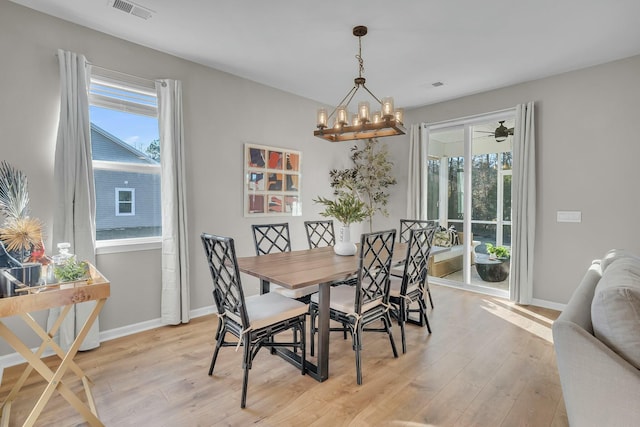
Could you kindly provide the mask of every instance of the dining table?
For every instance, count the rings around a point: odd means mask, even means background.
[[[305,360],[307,373],[319,382],[329,379],[329,353],[330,313],[329,309],[331,285],[345,280],[357,273],[359,261],[358,252],[351,256],[343,256],[335,254],[332,246],[327,247],[276,253],[257,256],[240,257],[237,259],[239,271],[260,279],[260,293],[266,293],[270,291],[270,282],[291,289],[296,289],[312,285],[319,285],[318,297],[318,330],[317,357],[315,365],[312,361]],[[280,347],[276,352],[282,357],[297,367],[301,367],[302,359],[299,354]],[[394,265],[402,264],[406,255],[407,243],[396,243],[393,252],[392,261]],[[431,252],[433,254],[447,249],[433,246]]]

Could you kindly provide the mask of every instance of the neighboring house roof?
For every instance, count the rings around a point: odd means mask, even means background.
[[[91,123],[91,133],[92,155],[93,160],[113,161],[120,162],[148,164],[159,164],[154,160],[144,153],[136,149],[93,123]]]

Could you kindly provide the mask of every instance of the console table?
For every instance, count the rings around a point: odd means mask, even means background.
[[[90,278],[85,280],[19,289],[15,296],[0,299],[0,336],[27,360],[28,364],[2,404],[1,411],[0,426],[8,426],[12,402],[15,400],[33,369],[40,374],[48,383],[23,425],[33,426],[54,392],[60,393],[68,403],[78,411],[91,426],[104,426],[99,419],[90,386],[91,381],[73,359],[110,294],[110,284],[94,267],[90,266]],[[95,305],[70,348],[65,352],[51,339],[57,332],[66,316],[75,304],[89,301],[96,301]],[[6,326],[2,319],[12,316],[19,317],[42,339],[42,343],[34,353],[22,340]],[[29,313],[55,307],[63,307],[58,318],[47,333]],[[72,391],[62,379],[69,368],[81,380],[88,404],[88,406]],[[40,359],[48,346],[60,359],[60,363],[54,372]]]

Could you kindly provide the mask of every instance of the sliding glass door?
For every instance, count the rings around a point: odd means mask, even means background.
[[[508,250],[511,245],[511,184],[513,112],[465,119],[459,121],[427,126],[428,156],[425,160],[427,169],[427,213],[428,219],[437,221],[441,226],[457,232],[460,242],[453,242],[450,250],[434,257],[431,274],[446,283],[454,283],[461,286],[476,287],[501,295],[507,295],[509,283],[509,263],[504,258],[495,261],[487,252],[490,247],[503,246]]]

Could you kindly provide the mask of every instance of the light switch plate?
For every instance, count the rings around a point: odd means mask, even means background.
[[[557,222],[562,222],[581,223],[581,211],[557,211]]]

